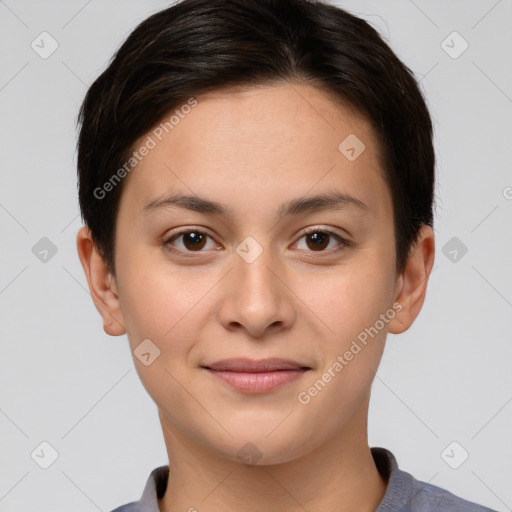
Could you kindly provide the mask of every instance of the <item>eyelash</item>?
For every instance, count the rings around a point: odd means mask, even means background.
[[[166,250],[176,254],[188,256],[195,253],[200,254],[206,252],[202,250],[198,251],[185,251],[174,248],[171,244],[173,241],[183,235],[191,233],[198,233],[213,239],[210,235],[198,229],[189,229],[178,232],[166,239],[163,243]],[[339,243],[339,247],[330,250],[314,251],[308,251],[314,253],[316,252],[321,253],[331,253],[340,251],[351,246],[351,242],[331,231],[314,227],[302,233],[300,240],[306,236],[315,233],[319,233],[326,234],[336,239]]]

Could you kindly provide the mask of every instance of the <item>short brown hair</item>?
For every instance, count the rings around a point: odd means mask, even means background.
[[[136,27],[114,56],[106,69],[89,88],[79,111],[78,167],[79,199],[82,218],[113,275],[114,267],[116,218],[124,180],[101,198],[97,191],[129,160],[135,142],[157,124],[175,107],[201,93],[236,85],[269,84],[278,81],[304,81],[320,86],[364,114],[376,130],[382,152],[380,158],[393,201],[396,241],[396,270],[401,273],[422,225],[433,225],[434,183],[435,160],[431,119],[424,99],[412,72],[399,59],[374,28],[365,21],[338,7],[314,0],[184,0],[152,15]]]

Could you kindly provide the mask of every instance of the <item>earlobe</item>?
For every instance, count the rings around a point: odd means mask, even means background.
[[[78,231],[76,241],[78,254],[87,279],[91,296],[96,307],[103,319],[104,329],[106,333],[112,336],[118,336],[126,333],[123,317],[118,296],[117,285],[114,278],[109,271],[105,262],[92,239],[91,233],[88,227],[84,226]]]
[[[425,298],[428,281],[434,263],[435,251],[435,245],[434,232],[430,226],[424,225],[421,229],[416,243],[408,259],[405,267],[397,282],[397,290],[395,301],[401,305],[401,309],[393,319],[389,322],[388,331],[393,334],[398,334],[405,331],[409,328],[420,313]]]

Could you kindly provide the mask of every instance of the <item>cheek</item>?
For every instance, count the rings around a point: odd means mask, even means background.
[[[134,363],[141,382],[148,393],[158,405],[169,411],[185,411],[191,407],[190,398],[184,390],[190,386],[187,364],[188,356],[197,340],[197,330],[200,324],[201,305],[200,300],[205,292],[203,287],[193,286],[189,278],[184,275],[168,275],[165,269],[154,267],[144,270],[135,271],[126,266],[126,273],[122,276],[123,292],[121,303]],[[150,352],[150,362],[146,366],[142,354]],[[187,285],[194,292],[185,293],[181,290]],[[178,414],[172,420],[178,424],[180,420]]]
[[[205,317],[205,308],[208,302],[203,295],[216,284],[213,276],[203,273],[194,275],[189,269],[151,264],[144,265],[139,259],[134,258],[126,262],[120,275],[120,281],[123,285],[120,299],[122,311],[132,350],[144,339],[149,338],[163,351],[174,354],[188,350],[194,342],[194,333],[200,328],[201,318]]]
[[[350,419],[360,408],[362,403],[367,397],[384,349],[388,322],[394,317],[394,311],[389,303],[389,280],[384,273],[378,275],[363,271],[361,275],[354,267],[345,271],[334,275],[323,283],[321,290],[311,295],[308,305],[329,328],[329,334],[315,340],[315,348],[321,365],[301,390],[301,397],[297,397],[301,407],[305,408],[309,418],[324,417],[324,428],[333,430]],[[324,411],[330,411],[327,416]],[[387,321],[382,320],[381,314]]]
[[[325,327],[325,341],[336,350],[343,348],[347,343],[365,329],[373,325],[391,306],[390,301],[393,289],[393,282],[392,275],[387,266],[379,266],[379,262],[368,259],[352,265],[345,265],[322,276],[317,275],[314,279],[304,280],[297,288],[299,297],[304,297],[304,301],[309,311],[313,312]]]

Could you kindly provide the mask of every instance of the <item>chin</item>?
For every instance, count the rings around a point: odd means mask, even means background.
[[[253,424],[251,429],[242,430],[238,432],[231,431],[234,437],[226,439],[222,446],[210,446],[227,459],[249,466],[259,466],[285,464],[300,458],[311,452],[322,441],[313,439],[313,434],[301,431],[300,438],[282,426],[276,428],[274,433],[266,427],[259,430]]]

